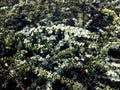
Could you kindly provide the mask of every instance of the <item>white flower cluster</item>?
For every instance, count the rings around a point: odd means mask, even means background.
[[[39,65],[35,67],[37,67],[44,68],[53,71],[58,74],[60,75],[64,73],[64,71],[66,71],[73,67],[80,68],[84,68],[83,63],[92,62],[92,60],[96,63],[104,64],[103,68],[107,69],[106,70],[106,73],[110,80],[119,81],[119,74],[115,71],[112,72],[110,68],[114,66],[115,68],[118,64],[113,63],[111,64],[112,66],[110,67],[107,62],[109,61],[109,57],[107,61],[104,57],[105,56],[107,51],[111,44],[108,44],[100,43],[104,38],[99,35],[96,33],[91,32],[85,29],[79,27],[67,26],[63,24],[57,24],[59,25],[45,26],[38,26],[37,28],[33,27],[33,28],[27,26],[21,31],[17,33],[20,34],[24,35],[24,39],[23,42],[26,48],[29,50],[33,51],[33,56],[30,57],[30,59],[35,65]],[[98,61],[94,61],[94,59],[96,60],[97,57],[100,61],[96,62]],[[87,72],[89,73],[89,69]],[[102,46],[103,45],[105,46]],[[104,59],[106,60],[103,60]]]
[[[85,58],[93,59],[92,55],[93,54],[89,52],[91,51],[86,51],[85,48],[93,48],[93,46],[96,47],[96,44],[94,44],[94,45],[90,43],[91,41],[89,40],[97,40],[99,36],[89,31],[79,27],[67,26],[63,24],[57,24],[59,25],[47,26],[39,26],[36,28],[31,28],[27,26],[21,31],[17,33],[20,34],[20,33],[23,34],[25,37],[23,43],[25,44],[25,48],[29,48],[29,50],[34,50],[34,53],[38,53],[40,55],[35,55],[32,57],[30,58],[36,62],[41,62],[39,66],[44,66],[50,68],[52,64],[56,63],[58,64],[57,68],[56,65],[53,69],[57,72],[60,72],[64,70],[65,68],[76,67],[82,67],[82,65],[81,61],[85,61],[86,60]],[[92,46],[89,46],[90,45]],[[49,63],[50,62],[52,63]]]
[[[106,72],[106,73],[112,81],[115,81],[120,82],[120,78],[118,74],[115,72],[113,71],[115,70],[110,70]]]

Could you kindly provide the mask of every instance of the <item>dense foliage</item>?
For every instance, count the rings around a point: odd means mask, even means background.
[[[82,0],[1,0],[0,3],[0,65],[0,90],[119,90],[120,82],[120,42],[119,37],[117,34],[120,29],[120,1],[118,0]]]

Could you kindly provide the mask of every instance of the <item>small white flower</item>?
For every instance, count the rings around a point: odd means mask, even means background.
[[[46,59],[50,58],[50,57],[49,53],[46,57]]]
[[[28,39],[24,39],[24,43],[29,43],[30,41]]]
[[[65,34],[65,38],[63,39],[68,40],[69,40],[69,35],[67,34]]]
[[[10,75],[14,76],[13,75],[15,74],[15,71],[14,70],[10,70]]]
[[[38,32],[38,29],[36,28],[31,28],[35,31],[33,32]]]
[[[19,62],[21,63],[19,64],[25,64],[27,62],[24,60]]]
[[[52,34],[49,38],[49,40],[56,40],[56,37],[53,35]]]
[[[53,32],[53,30],[49,30],[48,33],[48,34],[52,34]]]
[[[8,65],[6,62],[5,64],[6,68]]]
[[[85,56],[88,58],[89,58],[93,55],[86,54]]]

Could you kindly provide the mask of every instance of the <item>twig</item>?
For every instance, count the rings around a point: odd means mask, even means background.
[[[15,78],[16,83],[20,86],[21,90],[25,90],[18,80]]]

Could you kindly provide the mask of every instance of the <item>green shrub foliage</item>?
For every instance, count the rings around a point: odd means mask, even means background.
[[[120,11],[120,1],[118,0],[111,1],[111,0],[57,0],[1,0],[0,3],[0,65],[0,90],[119,90],[120,82],[120,41],[117,37],[120,27],[120,17],[119,19]]]

